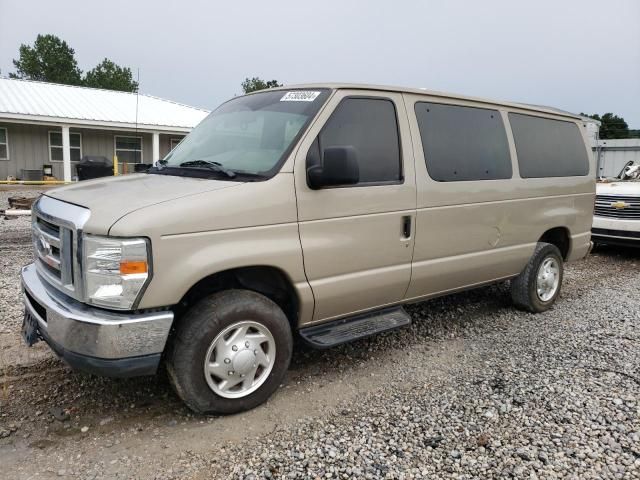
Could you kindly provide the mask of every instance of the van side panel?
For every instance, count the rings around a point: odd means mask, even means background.
[[[569,230],[572,242],[568,260],[580,258],[588,252],[595,186],[595,169],[590,155],[590,171],[588,176],[575,177],[520,179],[517,158],[506,109],[462,100],[446,100],[449,104],[498,109],[503,117],[508,139],[513,171],[512,179],[438,182],[428,176],[422,144],[413,103],[428,101],[443,102],[443,100],[419,95],[405,94],[406,109],[408,113],[416,162],[417,206],[416,238],[411,282],[406,298],[411,299],[423,298],[515,276],[520,273],[532,255],[536,242],[548,229],[564,226]]]
[[[417,214],[416,237],[411,285],[407,297],[413,298],[506,278],[516,275],[523,269],[533,252],[536,242],[547,230],[560,226],[582,229],[580,225],[570,220],[580,216],[580,211],[586,209],[583,196],[570,195],[559,197],[545,197],[426,208],[419,209]],[[573,239],[572,244],[577,244],[576,255],[587,250],[589,234],[587,231],[585,244],[585,233]]]

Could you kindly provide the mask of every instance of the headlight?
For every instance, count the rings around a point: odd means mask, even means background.
[[[84,257],[83,268],[86,301],[91,304],[107,308],[120,309],[132,309],[150,276],[148,240],[139,238],[124,239],[85,235],[83,246]]]

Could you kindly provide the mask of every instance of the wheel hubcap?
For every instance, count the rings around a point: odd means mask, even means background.
[[[271,333],[264,325],[251,321],[242,321],[231,325],[218,334],[209,347],[205,358],[204,367],[205,378],[209,386],[214,393],[225,398],[238,398],[246,396],[258,389],[267,379],[273,367],[276,351],[275,342]]]
[[[538,297],[541,301],[546,302],[553,298],[557,291],[559,285],[560,275],[560,270],[559,265],[556,259],[552,257],[547,257],[540,265],[537,276],[536,288]]]

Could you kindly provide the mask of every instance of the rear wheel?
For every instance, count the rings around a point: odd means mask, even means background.
[[[512,280],[511,287],[512,298],[515,305],[519,308],[536,313],[548,310],[555,302],[560,293],[563,276],[563,260],[559,249],[554,245],[542,242],[537,244],[531,259],[521,274]]]
[[[255,292],[240,290],[229,290],[208,296],[199,302],[181,319],[168,357],[167,368],[172,385],[183,401],[196,412],[229,414],[251,409],[267,400],[280,384],[289,365],[292,349],[292,336],[288,320],[283,312],[273,301]]]

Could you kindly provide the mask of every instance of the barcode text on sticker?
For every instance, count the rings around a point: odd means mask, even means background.
[[[283,96],[280,101],[291,101],[308,102],[312,102],[319,96],[321,92],[317,91],[290,91]]]

